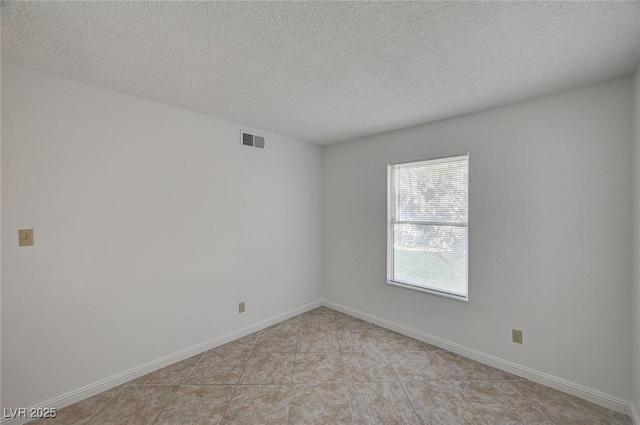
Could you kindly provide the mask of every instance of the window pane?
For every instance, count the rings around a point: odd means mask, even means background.
[[[395,207],[395,221],[431,221],[449,223],[466,223],[468,215],[467,207],[468,203],[468,161],[466,156],[462,158],[451,158],[443,160],[394,165]]]
[[[393,275],[392,280],[417,286],[463,296],[467,296],[467,227],[403,224],[394,224],[393,267]]]

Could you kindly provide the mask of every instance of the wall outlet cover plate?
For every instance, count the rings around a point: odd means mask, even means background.
[[[34,245],[34,242],[33,229],[20,229],[19,232],[19,246],[30,246]]]

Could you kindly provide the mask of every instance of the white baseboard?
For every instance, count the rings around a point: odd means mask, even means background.
[[[322,305],[322,301],[316,301],[272,317],[221,336],[147,363],[102,380],[34,405],[26,409],[28,413],[33,408],[53,408],[60,409],[147,374],[180,361],[253,333]],[[21,418],[3,419],[0,424],[5,425],[21,425],[33,419]]]
[[[324,300],[324,305],[335,310],[342,312],[394,331],[455,353],[487,365],[581,398],[602,406],[627,415],[632,415],[632,404],[626,401],[545,373],[498,358],[481,352],[407,327],[336,303]],[[633,418],[636,425],[640,425],[637,413],[634,408]]]
[[[634,425],[640,425],[640,415],[639,415],[637,410],[635,404],[631,403],[631,415],[632,421]]]

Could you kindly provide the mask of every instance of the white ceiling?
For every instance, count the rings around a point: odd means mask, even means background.
[[[630,74],[640,59],[640,2],[233,2],[2,2],[2,60],[259,128],[319,144],[329,144],[445,118]]]

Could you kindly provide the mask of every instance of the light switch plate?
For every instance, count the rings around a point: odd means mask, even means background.
[[[19,232],[19,246],[30,246],[34,245],[34,240],[33,229],[20,229]]]

